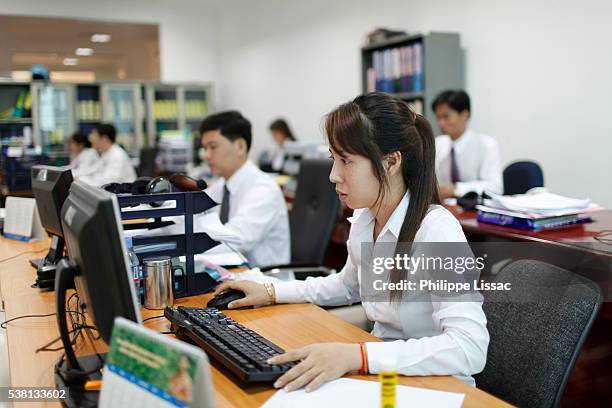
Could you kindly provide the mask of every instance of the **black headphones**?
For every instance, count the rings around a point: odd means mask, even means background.
[[[476,205],[482,205],[485,199],[490,198],[490,196],[485,193],[479,194],[474,191],[472,191],[467,193],[461,197],[457,198],[457,204],[466,210],[476,210]]]
[[[207,188],[207,183],[202,179],[197,180],[182,174],[174,174],[167,178],[162,176],[153,178],[151,177],[140,177],[131,183],[110,183],[102,186],[103,189],[114,194],[130,194],[134,195],[157,194],[172,192],[173,187],[178,191],[182,192],[193,191],[201,191]],[[150,203],[153,207],[161,206],[163,203]]]

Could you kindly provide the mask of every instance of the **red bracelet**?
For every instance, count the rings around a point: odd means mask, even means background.
[[[359,343],[360,347],[360,351],[362,359],[362,364],[358,374],[360,374],[364,375],[369,373],[369,372],[366,347],[365,348],[365,343]]]

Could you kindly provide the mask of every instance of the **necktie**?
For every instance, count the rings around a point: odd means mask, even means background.
[[[220,220],[222,224],[228,223],[227,222],[229,218],[230,198],[230,193],[226,185],[224,185],[223,199],[222,200],[220,212]]]
[[[459,171],[456,160],[454,148],[453,146],[451,149],[451,182],[454,183],[460,181],[459,172]]]

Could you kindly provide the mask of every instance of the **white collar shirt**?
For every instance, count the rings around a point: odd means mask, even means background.
[[[238,235],[240,243],[231,247],[244,254],[253,266],[266,266],[280,264],[288,264],[290,260],[290,240],[288,214],[286,203],[277,182],[271,177],[256,167],[251,161],[247,160],[228,180],[221,178],[211,185],[206,191],[211,198],[218,203],[222,203],[224,186],[227,186],[230,195],[229,214],[228,222],[224,224],[229,234]],[[220,205],[212,210],[220,214]]]
[[[455,183],[455,189],[457,196],[461,196],[471,191],[481,193],[485,190],[500,194],[503,193],[503,185],[500,150],[497,141],[490,136],[467,130],[454,142],[447,134],[436,137],[436,172],[439,183],[451,183],[451,149],[454,148],[458,172],[460,181]]]
[[[387,341],[381,343],[371,342],[366,344],[369,368],[372,373],[380,373],[381,361],[390,357],[397,362],[398,372],[404,375],[453,375],[467,383],[475,384],[471,375],[479,372],[484,368],[489,338],[481,302],[442,302],[431,301],[427,302],[362,302],[368,319],[375,322],[372,334]],[[365,253],[362,244],[374,243],[374,251],[379,242],[396,243],[408,208],[409,196],[407,192],[374,242],[373,237],[375,218],[370,209],[357,209],[349,220],[352,224],[347,244],[348,254],[347,262],[340,273],[321,278],[310,278],[305,281],[274,282],[277,303],[311,302],[319,305],[338,306],[360,302],[361,269],[364,264],[371,264],[372,258],[362,260],[362,256],[370,257],[374,255]],[[414,242],[466,242],[461,226],[451,213],[442,206],[432,205],[415,236]]]
[[[85,148],[71,161],[70,165],[74,177],[78,177],[87,176],[94,174],[97,170],[99,164],[100,156],[96,150],[92,148]]]
[[[130,183],[136,180],[136,173],[129,156],[124,149],[114,143],[109,149],[102,153],[98,161],[97,168],[89,174],[78,179],[95,186],[101,186],[110,183]]]

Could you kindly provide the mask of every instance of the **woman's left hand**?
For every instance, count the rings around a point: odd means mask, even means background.
[[[348,372],[359,370],[362,364],[359,344],[339,343],[315,344],[292,350],[268,360],[269,364],[283,364],[289,362],[303,360],[274,382],[274,387],[279,388],[285,387],[288,392],[306,386],[306,392],[313,391],[326,382],[340,377]]]

